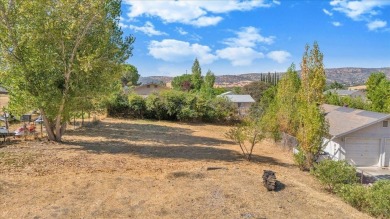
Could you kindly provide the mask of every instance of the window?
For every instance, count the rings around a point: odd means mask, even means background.
[[[157,88],[157,85],[154,85],[154,88]]]
[[[147,85],[147,88],[150,88],[150,85]]]
[[[388,125],[388,121],[383,121],[383,127],[388,127],[389,123]]]

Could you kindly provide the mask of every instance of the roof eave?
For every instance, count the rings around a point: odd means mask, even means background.
[[[387,116],[380,119],[367,124],[356,128],[340,134],[336,135],[331,135],[335,138],[343,137],[344,136],[359,130],[363,129],[376,123],[381,122],[385,120],[390,118],[390,114],[388,115]]]

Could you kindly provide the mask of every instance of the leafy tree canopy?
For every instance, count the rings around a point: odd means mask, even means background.
[[[60,0],[56,1],[48,0],[36,0],[32,1],[18,0],[0,0],[0,67],[4,72],[2,80],[4,85],[10,92],[10,108],[16,112],[23,113],[28,110],[38,108],[42,112],[49,139],[60,141],[72,112],[80,111],[87,107],[91,110],[94,106],[108,95],[113,88],[112,83],[120,79],[121,65],[132,53],[132,45],[134,38],[130,36],[123,38],[119,23],[121,0]]]
[[[372,73],[368,79],[366,83],[367,87],[367,98],[370,100],[371,104],[371,108],[373,111],[382,112],[390,112],[390,81],[387,79],[385,74],[381,72],[376,72],[378,73]]]
[[[140,76],[136,67],[132,65],[128,64],[124,64],[123,67],[121,81],[123,86],[127,85],[129,86],[133,86],[138,85],[137,83],[139,79]]]
[[[256,102],[259,102],[263,94],[266,90],[272,86],[271,84],[261,81],[254,81],[242,87],[239,92],[241,94],[248,94],[252,96]]]
[[[182,75],[174,77],[171,83],[173,88],[176,90],[185,91],[191,91],[189,90],[193,89],[192,76],[188,74],[183,74],[185,75]]]
[[[346,88],[343,84],[339,83],[336,81],[335,81],[331,83],[327,85],[326,84],[325,90],[336,89],[344,89]]]
[[[192,68],[192,80],[193,88],[198,91],[200,90],[203,83],[203,80],[201,74],[202,74],[200,65],[198,60],[197,57],[194,61]]]

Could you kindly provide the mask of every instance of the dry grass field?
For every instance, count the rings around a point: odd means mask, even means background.
[[[12,141],[0,147],[0,218],[195,218],[370,218],[343,202],[337,197],[323,190],[309,173],[300,171],[293,164],[290,153],[269,141],[264,141],[255,149],[253,162],[244,161],[236,145],[224,138],[224,134],[230,127],[201,124],[186,124],[138,120],[123,120],[107,118],[96,125],[68,131],[63,143],[56,143],[44,141]],[[262,186],[262,170],[274,170],[280,183],[278,191],[269,192]],[[221,168],[214,170],[207,170],[207,166]]]

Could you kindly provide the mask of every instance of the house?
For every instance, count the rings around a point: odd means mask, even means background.
[[[348,96],[352,98],[360,98],[364,100],[366,99],[365,91],[363,90],[349,90],[335,89],[331,89],[333,90],[328,90],[324,92],[326,94],[330,92],[336,94],[341,97],[346,97]]]
[[[248,113],[251,106],[256,101],[249,95],[239,95],[232,93],[234,92],[228,91],[230,92],[226,92],[219,95],[217,96],[224,97],[225,97],[233,103],[234,103],[238,110],[238,114],[241,116],[243,116],[247,114]]]
[[[160,82],[150,81],[146,83],[142,83],[138,86],[132,89],[133,92],[143,97],[147,97],[149,95],[153,93],[158,93],[165,90],[169,90],[171,88],[169,88],[162,83]]]
[[[325,151],[333,160],[345,160],[351,164],[357,166],[367,166],[388,167],[390,163],[390,114],[380,113],[331,105],[325,104],[322,106],[327,116],[325,116],[329,123],[329,135],[324,141]]]

